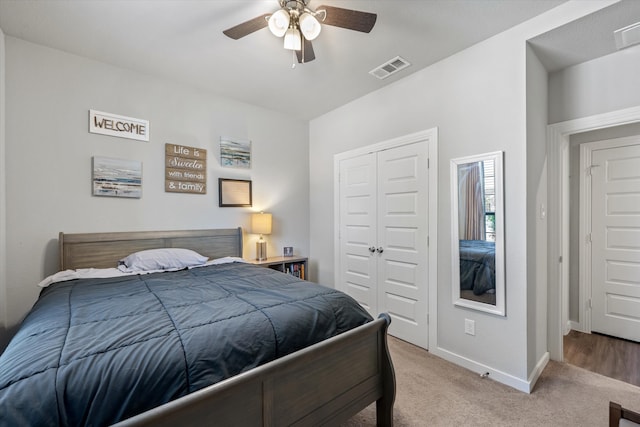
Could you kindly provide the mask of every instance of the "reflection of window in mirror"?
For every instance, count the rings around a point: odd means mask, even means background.
[[[485,221],[485,240],[491,241],[495,241],[496,236],[495,231],[495,169],[493,160],[492,160],[482,162],[484,173],[484,201],[485,209],[484,207]]]
[[[495,216],[496,195],[495,190],[495,168],[493,159],[484,161],[464,164],[458,166],[459,192],[459,235],[462,240],[475,240],[496,241]]]

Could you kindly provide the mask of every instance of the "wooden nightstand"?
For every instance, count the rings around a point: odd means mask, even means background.
[[[308,280],[308,257],[298,257],[294,256],[290,257],[279,256],[277,257],[271,257],[261,261],[253,259],[245,260],[248,262],[260,266],[271,268],[298,277],[303,280]]]

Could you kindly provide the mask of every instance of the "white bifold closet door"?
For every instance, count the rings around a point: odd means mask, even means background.
[[[427,237],[428,215],[428,141],[422,141],[358,156],[340,161],[339,181],[339,230],[339,288],[352,296],[375,317],[382,312],[387,312],[392,318],[389,334],[425,348],[428,346],[428,257]]]

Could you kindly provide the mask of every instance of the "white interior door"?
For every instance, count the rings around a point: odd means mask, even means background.
[[[640,139],[636,145],[632,145],[594,150],[592,154],[591,183],[592,192],[591,201],[591,227],[592,253],[591,257],[592,303],[591,330],[623,338],[640,342]]]
[[[424,348],[428,348],[427,302],[428,298],[428,253],[427,240],[428,214],[427,210],[428,172],[428,147],[426,142],[420,142],[378,152],[378,198],[377,209],[378,225],[376,254],[378,258],[378,305],[380,310],[389,313],[393,320],[388,333]]]
[[[365,155],[340,161],[339,180],[340,202],[339,213],[340,223],[339,227],[340,249],[339,278],[338,288],[354,298],[375,318],[379,313],[377,302],[377,276],[375,251],[376,235],[376,157],[375,152]]]

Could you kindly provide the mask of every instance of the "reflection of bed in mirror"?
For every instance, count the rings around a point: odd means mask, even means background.
[[[495,305],[495,242],[479,240],[459,240],[460,264],[460,289],[462,298],[469,299]]]

